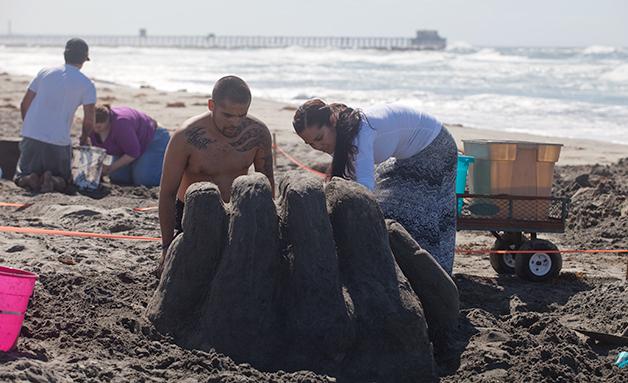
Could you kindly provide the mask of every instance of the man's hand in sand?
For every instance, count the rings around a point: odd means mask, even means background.
[[[166,150],[161,181],[159,204],[159,214],[163,246],[166,250],[175,236],[175,231],[179,232],[183,230],[181,223],[185,193],[191,183],[207,181],[212,182],[218,186],[222,199],[226,202],[230,200],[232,182],[240,175],[246,175],[251,165],[258,171],[267,176],[274,191],[274,181],[270,132],[262,122],[248,115],[251,96],[245,81],[233,76],[221,78],[216,84],[212,93],[213,98],[208,101],[208,112],[194,117],[185,122],[181,128],[175,132]],[[164,249],[160,264],[161,269],[167,256]]]
[[[157,268],[154,273],[157,277],[160,277],[163,271],[167,254],[168,249],[167,248],[162,250],[162,254],[160,259],[159,264]]]

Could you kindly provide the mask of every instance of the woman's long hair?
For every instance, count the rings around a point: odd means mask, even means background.
[[[111,112],[111,108],[109,104],[98,104],[95,109],[95,122],[97,123],[101,123],[108,122],[110,118]]]
[[[336,141],[331,168],[331,176],[337,176],[349,179],[355,179],[355,156],[357,153],[357,148],[353,142],[359,131],[362,116],[360,111],[339,103],[327,104],[323,101],[319,99],[313,99],[306,102],[296,110],[293,120],[293,127],[298,134],[308,127],[314,126],[320,129],[324,125],[330,125],[330,118],[332,114],[336,114],[337,120],[335,128],[336,132]]]

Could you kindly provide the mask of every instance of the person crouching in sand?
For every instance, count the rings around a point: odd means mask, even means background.
[[[354,180],[372,190],[386,218],[394,219],[401,223],[417,242],[433,256],[447,273],[451,274],[454,256],[456,228],[456,205],[455,182],[457,159],[457,148],[454,139],[443,125],[433,117],[411,108],[400,105],[381,105],[361,110],[354,109],[342,104],[328,104],[318,98],[305,102],[295,113],[292,126],[303,141],[315,149],[332,155],[331,175]]]
[[[167,250],[175,235],[175,231],[182,232],[181,220],[184,209],[184,199],[186,191],[190,185],[196,182],[209,181],[217,185],[225,203],[230,200],[232,182],[239,176],[247,174],[252,163],[257,171],[267,176],[274,192],[274,181],[272,157],[272,142],[270,133],[266,125],[248,114],[251,98],[249,87],[242,79],[234,76],[226,76],[217,81],[212,92],[212,98],[208,100],[208,111],[189,119],[174,133],[166,150],[163,166],[159,199],[159,216],[163,251],[158,270],[159,274],[164,266]]]

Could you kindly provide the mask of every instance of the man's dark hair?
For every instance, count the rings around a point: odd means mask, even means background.
[[[89,49],[87,43],[83,40],[79,38],[72,38],[66,42],[64,53],[64,59],[67,64],[72,64],[81,65],[86,61],[90,61],[88,54]]]
[[[241,78],[234,76],[227,76],[218,80],[215,84],[212,93],[212,98],[217,104],[228,100],[234,103],[243,105],[251,103],[251,93],[248,86]]]

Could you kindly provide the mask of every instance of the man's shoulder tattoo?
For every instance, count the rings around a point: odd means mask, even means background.
[[[216,142],[216,140],[206,137],[206,133],[204,127],[200,126],[193,126],[188,129],[184,134],[188,143],[189,143],[199,150],[203,150],[207,149],[209,144]]]
[[[229,143],[236,151],[243,152],[249,151],[256,147],[264,146],[265,144],[270,143],[270,137],[265,130],[265,126],[253,120],[248,120],[245,124],[242,134],[234,141]]]

